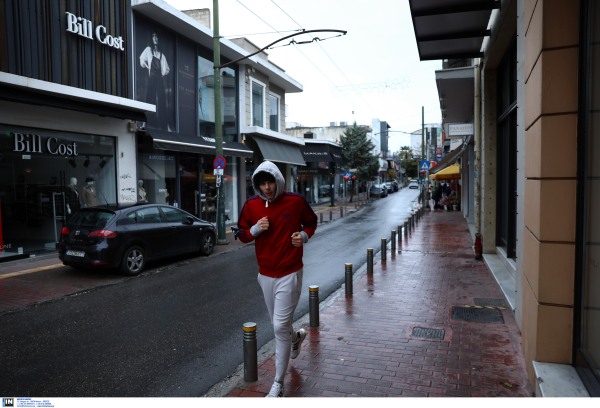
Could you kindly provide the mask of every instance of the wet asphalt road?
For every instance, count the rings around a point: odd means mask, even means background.
[[[118,284],[104,287],[0,316],[0,350],[2,366],[0,373],[0,395],[39,397],[192,397],[200,395],[232,373],[243,360],[241,325],[251,320],[258,324],[258,348],[274,337],[257,279],[258,270],[253,245],[219,256],[193,259],[186,265],[126,280]],[[406,218],[418,196],[418,190],[404,189],[372,204],[353,215],[318,227],[317,232],[305,247],[303,293],[294,319],[308,313],[308,285],[319,285],[321,301],[340,287],[344,280],[344,263],[352,263],[356,271],[366,260],[366,248],[371,247],[379,252],[382,238],[389,238],[391,230]]]

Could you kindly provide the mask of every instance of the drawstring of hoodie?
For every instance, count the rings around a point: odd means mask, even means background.
[[[265,207],[268,207],[269,200],[267,198]]]

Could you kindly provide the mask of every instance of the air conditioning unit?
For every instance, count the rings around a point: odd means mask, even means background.
[[[337,122],[330,122],[330,126],[333,126],[331,127],[336,126],[337,126]]]
[[[340,126],[348,126],[348,122],[346,121],[340,121]]]

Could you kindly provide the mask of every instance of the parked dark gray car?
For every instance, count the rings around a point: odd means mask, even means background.
[[[373,184],[370,189],[370,194],[371,196],[375,195],[379,195],[381,197],[385,197],[388,195],[387,188],[382,184]]]

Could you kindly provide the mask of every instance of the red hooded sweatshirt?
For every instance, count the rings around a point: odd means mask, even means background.
[[[244,243],[255,241],[255,249],[260,274],[275,278],[280,278],[296,271],[303,267],[303,247],[296,247],[292,245],[292,233],[301,232],[304,244],[315,233],[317,226],[317,217],[303,195],[284,191],[284,179],[280,171],[273,163],[266,161],[257,166],[252,178],[254,191],[258,194],[247,199],[241,211],[238,223],[239,231],[236,236]],[[254,178],[260,172],[269,172],[275,179],[277,188],[274,199],[268,200],[261,191]],[[262,232],[256,227],[252,229],[262,217],[267,217],[269,224],[268,230]]]

